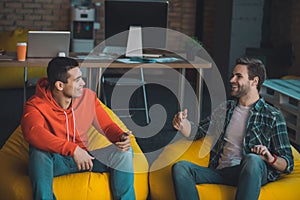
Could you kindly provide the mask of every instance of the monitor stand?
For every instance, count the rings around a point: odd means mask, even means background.
[[[128,57],[138,57],[142,58],[143,57],[142,34],[142,28],[139,26],[130,26],[129,31],[127,43],[126,53],[125,56]]]
[[[138,58],[157,58],[162,57],[162,54],[147,54],[143,53],[142,34],[142,28],[139,26],[130,26],[129,31],[127,43],[126,53],[125,56],[131,58],[133,57]]]
[[[139,26],[130,26],[128,36],[127,42],[127,46],[126,47],[114,46],[105,46],[104,50],[103,48],[103,53],[112,55],[113,54],[120,55],[124,55],[129,58],[157,58],[162,57],[162,54],[147,54],[143,53],[142,34],[142,28]]]

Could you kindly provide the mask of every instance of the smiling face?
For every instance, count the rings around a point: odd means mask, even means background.
[[[68,74],[69,76],[67,80],[67,83],[64,83],[63,93],[65,97],[72,98],[72,97],[75,98],[80,97],[82,94],[83,88],[85,84],[84,80],[82,78],[82,73],[79,67],[76,67],[69,70],[68,69]]]
[[[235,67],[232,74],[232,78],[230,79],[231,89],[231,94],[233,97],[242,98],[240,97],[246,96],[255,90],[258,92],[256,87],[255,80],[249,80],[247,65],[237,64]]]

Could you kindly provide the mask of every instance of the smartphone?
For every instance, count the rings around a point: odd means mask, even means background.
[[[120,140],[121,142],[125,141],[125,137],[129,136],[129,134],[125,132],[121,135]]]

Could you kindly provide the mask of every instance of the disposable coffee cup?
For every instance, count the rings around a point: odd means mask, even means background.
[[[19,44],[18,42],[16,46],[17,54],[17,60],[20,61],[24,61],[26,60],[26,56],[27,44],[26,42],[19,42]]]

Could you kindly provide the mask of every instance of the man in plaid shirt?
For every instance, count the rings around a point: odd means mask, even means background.
[[[213,113],[210,118],[203,121],[197,127],[187,119],[187,108],[182,112],[178,112],[174,117],[173,122],[173,126],[188,138],[197,139],[207,136],[216,139],[211,143],[212,147],[210,154],[209,168],[196,165],[187,161],[180,161],[175,164],[172,169],[173,180],[177,199],[199,199],[196,184],[223,184],[237,187],[236,199],[243,200],[255,200],[259,197],[261,186],[273,181],[277,180],[281,173],[291,173],[293,170],[294,163],[287,132],[286,123],[280,111],[265,102],[259,95],[260,88],[266,78],[265,68],[260,60],[247,58],[238,58],[230,80],[231,88],[231,94],[235,99],[229,100],[224,104],[219,106]],[[224,115],[225,115],[225,123],[220,123]]]

